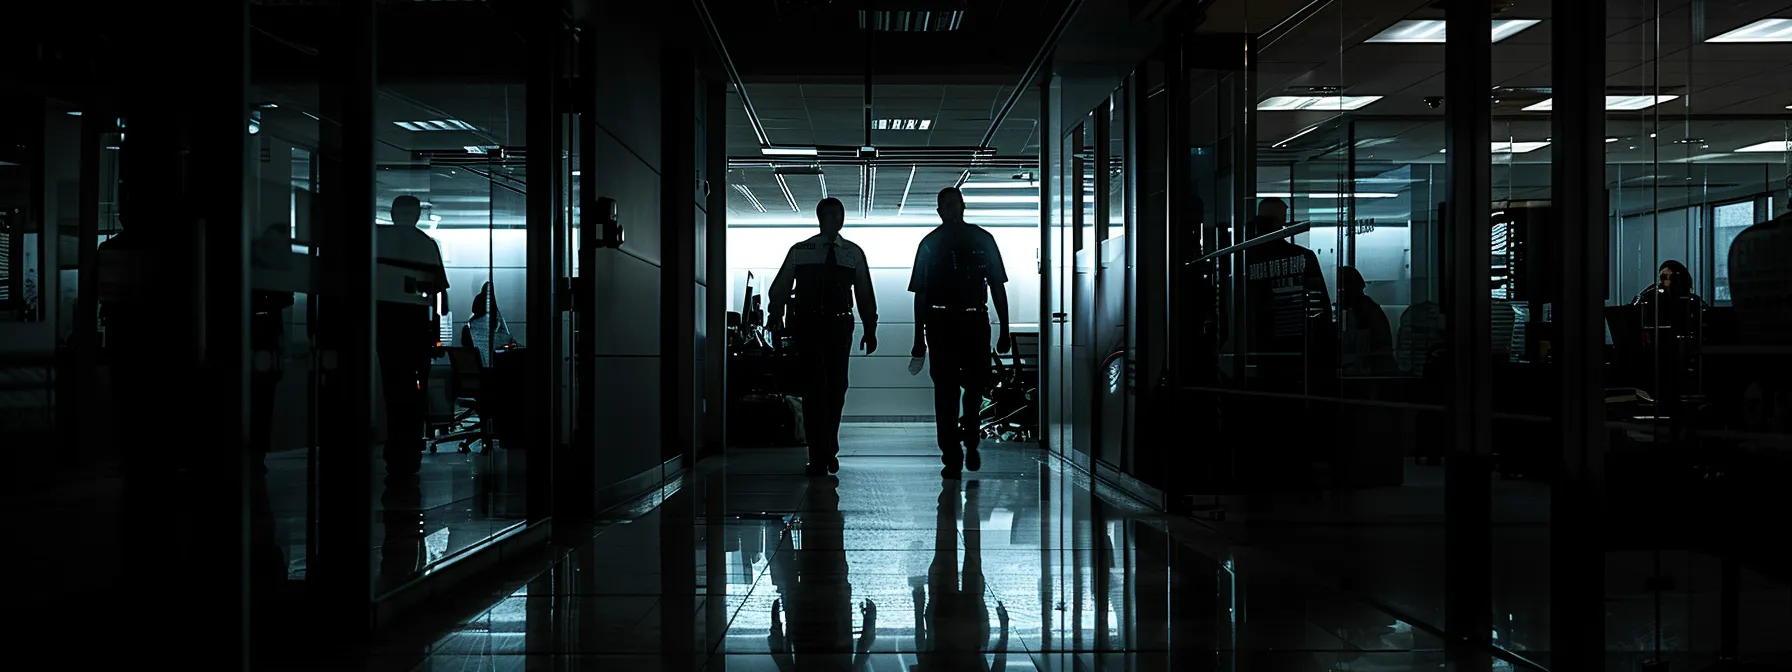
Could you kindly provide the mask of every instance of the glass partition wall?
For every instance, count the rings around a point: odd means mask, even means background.
[[[420,83],[385,84],[376,105],[379,140],[375,221],[392,236],[380,239],[382,266],[407,263],[394,257],[405,248],[398,227],[414,227],[423,254],[438,253],[448,286],[427,306],[429,333],[420,345],[429,362],[416,372],[384,362],[387,355],[413,345],[391,342],[395,335],[381,332],[381,375],[413,375],[422,398],[421,427],[400,429],[391,411],[405,408],[385,399],[384,437],[413,446],[402,455],[388,448],[375,468],[385,484],[375,506],[374,534],[376,591],[399,587],[430,567],[525,521],[527,449],[507,437],[505,388],[513,399],[521,383],[522,357],[529,342],[527,189],[524,125],[525,87],[518,85],[469,86]],[[402,386],[381,380],[382,396],[403,393]],[[381,303],[377,310],[390,311],[394,304]],[[395,326],[382,316],[382,328]]]
[[[1603,557],[1608,669],[1662,661],[1694,668],[1727,659],[1785,662],[1770,633],[1785,630],[1792,606],[1784,560],[1745,525],[1707,522],[1773,506],[1769,481],[1787,472],[1784,397],[1774,371],[1785,371],[1782,307],[1764,298],[1778,271],[1739,268],[1773,257],[1775,218],[1786,215],[1792,122],[1786,121],[1787,17],[1744,3],[1608,3],[1605,91],[1567,91],[1553,68],[1557,2],[1496,3],[1490,34],[1446,35],[1443,3],[1383,13],[1333,1],[1308,8],[1249,38],[1253,61],[1217,59],[1206,46],[1230,37],[1200,34],[1162,62],[1184,66],[1166,88],[1188,111],[1142,151],[1167,142],[1171,167],[1139,191],[1166,190],[1167,212],[1141,209],[1147,224],[1193,239],[1172,263],[1171,316],[1179,418],[1213,418],[1220,439],[1191,444],[1181,506],[1227,513],[1212,524],[1281,551],[1401,615],[1369,628],[1318,619],[1316,625],[1366,647],[1397,639],[1416,651],[1472,626],[1489,656],[1516,667],[1550,665],[1560,558],[1585,551]],[[1604,306],[1589,306],[1604,324],[1602,383],[1563,393],[1565,345],[1563,284],[1587,262],[1562,256],[1563,241],[1589,225],[1605,229]],[[1563,408],[1602,399],[1608,441],[1594,450],[1601,463],[1598,540],[1551,541],[1562,483]],[[1604,105],[1604,222],[1562,213],[1558,99],[1582,94]],[[1151,311],[1147,287],[1133,296],[1141,324]],[[1204,317],[1210,296],[1219,305],[1212,326]]]

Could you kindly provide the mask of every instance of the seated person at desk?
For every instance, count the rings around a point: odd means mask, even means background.
[[[1666,260],[1658,268],[1658,281],[1641,292],[1633,301],[1641,316],[1642,343],[1648,354],[1642,364],[1644,387],[1650,390],[1658,400],[1676,400],[1683,394],[1697,393],[1696,380],[1691,372],[1697,361],[1697,349],[1703,300],[1693,292],[1692,276],[1685,265],[1675,260]]]
[[[1367,295],[1367,282],[1356,268],[1342,265],[1337,270],[1339,320],[1338,324],[1343,343],[1344,367],[1348,374],[1378,374],[1391,372],[1398,368],[1393,356],[1393,340],[1392,331],[1381,305]]]
[[[1693,281],[1689,269],[1683,264],[1675,260],[1666,260],[1659,266],[1658,281],[1639,293],[1631,304],[1641,309],[1645,343],[1654,343],[1653,332],[1656,328],[1669,328],[1684,336],[1695,336],[1700,322],[1700,311],[1703,306],[1702,300],[1693,290]]]
[[[498,309],[494,291],[490,282],[486,282],[473,301],[469,318],[461,330],[460,346],[477,349],[483,368],[492,368],[492,355],[496,352],[519,344],[509,331],[508,326]]]

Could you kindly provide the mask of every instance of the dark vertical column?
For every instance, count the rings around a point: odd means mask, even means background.
[[[372,573],[370,561],[373,489],[372,467],[374,384],[374,278],[375,250],[373,215],[375,207],[374,174],[375,0],[346,0],[339,5],[336,39],[326,46],[322,93],[327,122],[321,123],[322,141],[318,193],[323,202],[324,219],[319,231],[322,278],[329,278],[319,310],[321,351],[320,440],[316,450],[316,507],[311,579],[327,616],[344,625],[339,643],[350,647],[371,628]]]
[[[205,589],[189,594],[196,617],[186,621],[202,632],[218,633],[212,645],[219,666],[243,667],[248,661],[248,610],[249,504],[248,497],[249,245],[251,220],[245,207],[250,157],[247,128],[249,2],[242,0],[206,4],[202,13],[207,29],[187,38],[200,41],[185,73],[194,83],[187,124],[190,141],[184,199],[202,259],[197,280],[203,286],[199,362],[204,393],[201,407],[208,410],[196,445],[215,447],[209,451],[197,451],[191,462],[192,486],[202,498],[196,506],[194,565],[189,569]]]
[[[661,358],[662,461],[683,457],[688,461],[694,454],[695,402],[696,232],[697,167],[695,125],[682,115],[697,113],[695,64],[689,47],[668,37],[661,63],[661,108],[667,119],[661,124],[661,290],[662,302],[661,317],[662,349]]]
[[[1154,240],[1160,239],[1164,250],[1166,267],[1162,309],[1166,318],[1165,365],[1169,374],[1169,395],[1172,400],[1182,400],[1186,365],[1182,348],[1176,346],[1185,342],[1184,337],[1201,316],[1177,309],[1185,303],[1183,293],[1184,261],[1189,258],[1183,248],[1188,240],[1178,232],[1190,218],[1187,211],[1193,183],[1189,171],[1189,139],[1192,114],[1188,78],[1190,44],[1186,35],[1175,35],[1167,49],[1165,69],[1166,126],[1165,143],[1166,168],[1165,213],[1163,230],[1150,232]]]
[[[723,334],[729,300],[726,281],[728,277],[727,260],[727,127],[728,101],[725,78],[712,78],[705,82],[707,134],[706,169],[707,209],[704,259],[708,286],[706,294],[707,328],[705,363],[705,454],[721,454],[727,445],[726,432],[726,338]],[[711,505],[720,505],[718,499]]]
[[[157,328],[128,356],[169,377],[193,390],[176,403],[157,395],[159,380],[133,380],[123,394],[151,414],[204,409],[204,421],[185,423],[179,444],[127,467],[125,516],[128,544],[135,550],[131,570],[138,573],[119,615],[127,620],[166,619],[208,634],[206,647],[193,653],[198,668],[245,669],[248,662],[247,350],[248,256],[244,194],[247,163],[247,1],[209,3],[205,9],[161,7],[157,22],[194,23],[202,18],[208,28],[171,43],[133,15],[127,47],[138,60],[126,65],[130,80],[124,113],[130,117],[129,178],[134,181],[130,215],[144,275],[155,279]],[[123,652],[145,644],[127,632],[118,648]],[[54,224],[46,221],[45,238],[55,241]]]
[[[1085,130],[1092,135],[1094,148],[1091,165],[1095,200],[1092,244],[1093,288],[1088,330],[1097,335],[1088,343],[1093,363],[1104,363],[1109,353],[1105,350],[1106,344],[1100,337],[1106,327],[1097,321],[1098,317],[1113,314],[1100,307],[1105,301],[1107,284],[1115,281],[1105,264],[1106,254],[1104,248],[1111,230],[1111,141],[1114,98],[1110,97],[1096,108],[1092,127]],[[1100,445],[1107,437],[1106,407],[1113,402],[1105,392],[1105,385],[1090,385],[1088,391],[1092,398],[1088,435],[1094,437],[1089,447],[1091,461],[1109,453]],[[1107,367],[1101,366],[1099,376],[1105,378]],[[1098,620],[1104,620],[1105,611],[1097,611]],[[1105,638],[1106,630],[1098,630],[1099,638]],[[1117,465],[1124,460],[1115,460]]]
[[[82,400],[96,398],[100,341],[97,330],[98,300],[98,237],[101,178],[99,158],[103,150],[101,135],[109,131],[116,122],[110,108],[91,98],[81,122],[79,198],[77,302],[72,322],[75,369],[69,372],[71,399]],[[58,433],[66,439],[61,453],[64,465],[87,463],[95,457],[87,452],[97,446],[95,424],[81,422],[77,411],[83,404],[57,403]]]
[[[1447,0],[1446,31],[1456,36],[1446,43],[1446,105],[1448,212],[1447,226],[1450,287],[1447,310],[1452,331],[1453,371],[1452,410],[1454,425],[1446,465],[1446,597],[1447,654],[1458,669],[1484,669],[1489,664],[1486,652],[1491,630],[1491,541],[1490,537],[1491,415],[1490,179],[1491,173],[1491,42],[1484,37],[1489,17],[1487,3],[1474,0]]]
[[[531,349],[529,387],[524,392],[527,405],[541,414],[528,420],[527,517],[533,522],[553,515],[555,461],[566,440],[561,434],[567,400],[561,395],[564,351],[558,293],[565,271],[559,238],[564,236],[561,204],[565,175],[562,156],[565,142],[559,92],[564,72],[561,46],[565,30],[558,13],[546,6],[529,10],[528,22],[529,79],[527,83],[527,171],[534,186],[526,194],[527,226],[527,313],[535,323],[529,333],[549,336]]]
[[[1054,200],[1060,197],[1054,184],[1062,140],[1056,131],[1058,127],[1052,71],[1048,67],[1039,78],[1039,126],[1041,130],[1037,175],[1040,203],[1040,225],[1039,272],[1040,292],[1039,345],[1040,365],[1038,369],[1038,442],[1047,453],[1060,447],[1055,445],[1051,412],[1052,387],[1060,373],[1048,365],[1053,359],[1050,354],[1057,345],[1052,328],[1055,323],[1053,298],[1062,288],[1053,284],[1056,277],[1052,269],[1056,261],[1052,252],[1052,238],[1055,233],[1053,220],[1058,208]]]
[[[1560,215],[1554,232],[1561,280],[1555,316],[1561,331],[1561,460],[1551,494],[1550,542],[1551,666],[1556,669],[1597,669],[1604,664],[1605,619],[1603,602],[1605,563],[1600,524],[1606,435],[1603,419],[1603,307],[1608,266],[1604,142],[1605,44],[1606,4],[1595,2],[1558,2],[1552,21],[1554,110],[1552,116],[1554,194]]]
[[[1136,450],[1141,391],[1150,389],[1142,373],[1144,358],[1138,314],[1140,310],[1137,264],[1139,257],[1139,174],[1143,167],[1139,145],[1139,127],[1145,95],[1142,85],[1144,81],[1136,72],[1129,75],[1125,83],[1124,111],[1120,120],[1124,124],[1123,139],[1122,173],[1124,198],[1125,267],[1123,273],[1124,316],[1126,348],[1126,385],[1122,462],[1119,466],[1123,472],[1137,476]]]
[[[598,37],[600,22],[595,11],[589,9],[578,19],[579,37],[573,45],[577,76],[573,79],[571,110],[576,111],[578,143],[576,150],[581,168],[579,206],[582,213],[575,248],[578,261],[578,275],[573,283],[574,335],[572,345],[574,379],[573,388],[574,420],[572,445],[558,469],[556,488],[562,495],[556,510],[564,517],[567,513],[584,520],[594,514],[595,461],[597,422],[595,400],[598,388],[596,364],[597,301],[594,278],[597,271],[597,253],[601,231],[597,203],[600,194],[595,187],[601,167],[597,141],[601,131],[597,128],[594,112],[597,97]]]

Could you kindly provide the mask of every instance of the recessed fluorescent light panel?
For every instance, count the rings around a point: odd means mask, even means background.
[[[931,126],[931,119],[878,119],[871,122],[874,130],[929,130]]]
[[[961,28],[965,12],[961,10],[933,11],[920,11],[904,10],[868,12],[860,9],[859,14],[860,29],[891,32],[934,32],[953,31]]]
[[[1549,145],[1549,142],[1495,142],[1492,146],[1492,153],[1497,154],[1520,154],[1535,151]]]
[[[1779,43],[1792,42],[1792,18],[1766,18],[1706,40],[1711,43]]]
[[[410,121],[395,121],[394,124],[406,130],[415,132],[436,131],[476,131],[476,127],[466,122],[452,119],[444,120]]]
[[[1550,142],[1542,142],[1533,141],[1529,142],[1494,142],[1491,146],[1491,154],[1510,154],[1527,153],[1548,146]],[[1447,153],[1447,149],[1441,149],[1439,154]],[[1614,139],[1607,139],[1608,143]]]
[[[754,208],[757,212],[764,213],[768,211],[747,186],[739,184],[730,185],[747,200],[750,206]]]
[[[1367,199],[1394,198],[1400,195],[1394,193],[1360,192],[1355,194],[1327,193],[1303,193],[1299,194],[1285,193],[1258,193],[1256,198],[1298,198],[1325,199],[1345,199],[1350,198]]]
[[[1733,151],[1741,153],[1744,152],[1759,153],[1768,152],[1792,152],[1792,141],[1782,140],[1775,140],[1739,148]]]
[[[1446,42],[1445,20],[1403,20],[1367,40],[1368,43],[1409,44],[1442,44]],[[1522,19],[1492,20],[1491,41],[1497,43],[1541,22],[1537,20]]]
[[[772,156],[816,156],[819,152],[813,148],[766,147],[761,150],[763,155]]]
[[[1383,96],[1354,96],[1332,95],[1330,96],[1279,96],[1266,99],[1259,103],[1258,111],[1295,111],[1304,110],[1327,111],[1345,111],[1356,110],[1380,100]]]
[[[1037,193],[1030,195],[989,195],[978,193],[964,195],[963,199],[967,204],[980,203],[1037,204],[1040,198]]]
[[[1651,96],[1647,95],[1617,96],[1607,95],[1605,99],[1605,110],[1610,111],[1633,111],[1645,109],[1678,99],[1679,95],[1661,95]],[[1547,112],[1553,110],[1553,98],[1523,108],[1523,111]]]

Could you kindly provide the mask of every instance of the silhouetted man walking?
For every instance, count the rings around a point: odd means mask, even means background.
[[[1002,258],[992,235],[983,228],[964,222],[964,197],[955,186],[940,191],[936,203],[943,223],[920,241],[908,289],[915,294],[916,331],[911,374],[918,373],[921,360],[931,354],[927,369],[934,384],[936,423],[943,464],[942,477],[958,478],[962,467],[976,472],[980,467],[978,446],[983,395],[992,380],[988,304],[993,303],[999,323],[996,351],[1007,353],[1010,344],[1009,315],[1005,284],[1008,280]]]
[[[773,327],[786,326],[786,307],[792,308],[787,324],[795,340],[804,380],[804,430],[809,449],[809,460],[805,471],[810,477],[839,472],[838,437],[847,388],[849,360],[854,322],[852,309],[855,298],[865,327],[860,346],[868,356],[876,351],[877,307],[865,255],[860,247],[840,235],[845,215],[844,204],[836,198],[824,198],[816,207],[821,232],[791,247],[770,288],[770,304]]]

